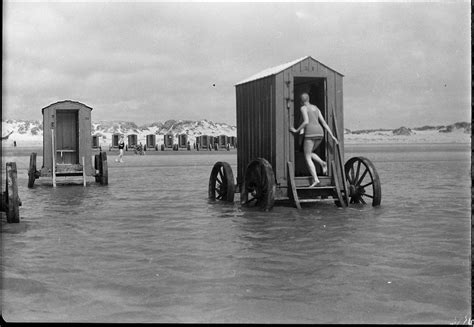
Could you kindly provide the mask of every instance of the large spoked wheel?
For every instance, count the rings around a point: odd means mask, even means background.
[[[218,200],[230,202],[234,202],[234,195],[235,189],[234,178],[232,170],[230,165],[226,162],[216,162],[211,172],[209,182],[208,195],[210,200]]]
[[[251,162],[246,169],[245,176],[241,190],[241,204],[250,206],[252,205],[260,207],[263,210],[268,211],[272,209],[274,205],[276,189],[274,173],[271,164],[266,159],[260,158]]]
[[[17,168],[15,162],[8,162],[6,165],[6,177],[7,179],[6,184],[5,199],[2,201],[6,201],[4,210],[5,209],[8,223],[19,223],[20,221],[19,206],[21,206],[21,201],[18,194],[17,175]]]
[[[353,157],[346,162],[345,169],[346,178],[348,182],[349,196],[349,203],[358,204],[366,204],[370,203],[374,206],[379,206],[381,202],[381,186],[379,177],[375,167],[370,160],[364,157]]]
[[[33,188],[37,173],[36,168],[36,158],[37,154],[33,152],[30,156],[30,160],[28,172],[28,188]]]

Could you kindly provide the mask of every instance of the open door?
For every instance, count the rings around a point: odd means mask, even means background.
[[[56,115],[56,162],[59,164],[79,164],[78,149],[78,110],[57,110]]]
[[[326,78],[302,77],[294,77],[294,125],[296,129],[303,121],[303,118],[300,109],[302,105],[301,102],[300,97],[302,93],[308,93],[310,99],[310,103],[317,106],[326,120],[327,115],[326,86]],[[300,136],[295,136],[294,156],[295,160],[295,176],[311,176],[304,157],[303,146],[302,148],[303,142],[304,134],[300,134]],[[322,160],[326,161],[327,154],[326,151],[326,142],[327,138],[326,135],[322,143],[315,152]],[[322,176],[322,167],[316,164],[316,168],[318,176]]]

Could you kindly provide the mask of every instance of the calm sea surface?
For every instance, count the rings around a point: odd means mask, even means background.
[[[389,323],[454,323],[470,317],[470,229],[470,144],[458,145],[420,145],[346,146],[346,159],[356,155],[366,156],[374,162],[382,182],[382,206],[340,209],[330,203],[305,206],[302,210],[278,205],[269,213],[243,208],[237,203],[229,205],[207,202],[207,184],[212,165],[219,160],[227,161],[236,169],[236,153],[222,152],[208,154],[127,156],[123,164],[115,163],[109,152],[109,186],[101,187],[92,182],[85,188],[78,185],[62,185],[52,189],[49,178],[38,179],[34,189],[27,189],[28,156],[4,157],[2,165],[2,186],[6,161],[16,161],[18,166],[19,191],[22,202],[20,224],[6,224],[2,215],[2,286],[1,311],[6,321],[176,322]]]

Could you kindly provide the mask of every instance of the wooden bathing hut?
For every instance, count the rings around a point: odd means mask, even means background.
[[[138,138],[137,134],[131,134],[127,136],[127,144],[125,148],[126,151],[128,151],[128,149],[135,149],[137,146],[138,142]]]
[[[381,198],[380,182],[374,166],[368,159],[361,157],[351,158],[344,166],[343,83],[343,75],[309,56],[291,62],[267,69],[236,84],[237,138],[237,178],[235,188],[232,171],[227,163],[219,162],[215,164],[211,173],[209,184],[209,198],[233,201],[234,190],[240,193],[242,203],[246,205],[255,204],[266,210],[271,209],[276,200],[290,200],[299,209],[302,202],[315,202],[332,197],[338,205],[344,206],[350,203],[371,203],[375,206],[380,204]],[[315,187],[309,187],[312,182],[301,147],[302,137],[289,132],[290,127],[298,127],[302,121],[300,110],[300,95],[305,92],[309,94],[311,103],[318,107],[333,132],[339,140],[339,145],[326,135],[317,153],[328,165],[327,174],[322,176],[321,166],[316,165],[321,183]],[[217,173],[226,175],[224,184],[217,185]]]
[[[99,139],[100,141],[99,135],[92,135],[92,147],[93,149],[97,149],[101,146],[100,145]]]
[[[56,177],[82,176],[84,187],[86,184],[86,176],[95,176],[97,182],[104,184],[108,184],[108,176],[106,154],[102,152],[95,156],[95,168],[92,164],[92,152],[91,145],[92,141],[91,128],[91,114],[92,108],[79,102],[67,100],[54,103],[42,109],[43,119],[43,163],[42,167],[38,172],[36,169],[36,153],[32,153],[30,157],[29,178],[28,187],[33,187],[35,179],[44,176],[51,176],[54,188],[56,185]]]
[[[174,145],[174,135],[170,132],[164,135],[163,134],[163,139],[164,143],[161,146],[161,150],[164,151],[167,149],[173,149]]]
[[[123,134],[119,133],[115,133],[113,134],[112,135],[112,142],[110,148],[109,146],[109,151],[116,148],[117,150],[119,146],[119,145],[120,136]]]
[[[237,142],[236,143],[237,139],[235,136],[230,136],[229,139],[230,146],[233,148],[236,148]]]
[[[197,137],[196,138],[196,150],[211,150],[213,146],[214,142],[214,138],[212,136],[206,135],[202,135]]]
[[[145,151],[151,149],[153,149],[158,150],[158,146],[156,140],[156,135],[154,134],[149,134],[146,136],[146,140]]]
[[[218,148],[223,149],[227,149],[229,152],[230,148],[230,138],[226,135],[221,135],[217,137],[218,143],[217,141]]]
[[[191,150],[190,142],[187,140],[189,139],[187,134],[183,133],[178,135],[178,143],[177,145],[179,149],[184,149]]]

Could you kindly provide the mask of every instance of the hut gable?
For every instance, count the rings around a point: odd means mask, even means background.
[[[292,67],[308,59],[313,61],[318,64],[328,69],[333,71],[341,76],[345,76],[340,73],[316,60],[310,56],[307,56],[300,58],[287,63],[282,64],[274,67],[268,68],[243,80],[234,85],[236,86],[260,79],[266,77],[275,75]]]
[[[90,110],[94,109],[80,102],[71,100],[62,100],[64,101],[59,101],[51,104],[43,108],[42,109],[42,114],[44,114],[44,110],[53,107],[60,106],[62,110],[63,109],[66,109],[65,105],[71,105],[75,108],[73,109],[78,109],[78,107],[84,107],[90,109]]]

